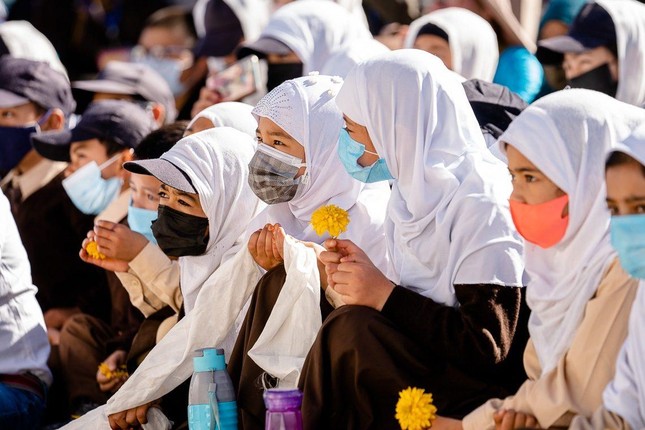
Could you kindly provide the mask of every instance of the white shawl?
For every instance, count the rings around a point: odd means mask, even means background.
[[[282,42],[292,50],[303,63],[303,75],[308,75],[311,71],[322,71],[328,60],[339,53],[347,50],[359,41],[373,38],[364,25],[357,25],[354,17],[342,7],[332,2],[324,1],[300,0],[288,4],[278,9],[272,17],[260,37],[268,37]],[[341,74],[334,71],[327,70],[326,73]]]
[[[256,120],[251,114],[253,107],[245,103],[237,102],[222,102],[209,107],[199,112],[190,122],[187,127],[189,129],[200,118],[204,118],[210,120],[215,127],[231,127],[237,130],[245,133],[255,139],[257,124]]]
[[[236,254],[238,250],[246,245],[246,238],[244,234],[251,220],[265,207],[248,186],[248,164],[254,153],[255,141],[246,134],[230,128],[221,127],[203,131],[184,138],[161,157],[173,163],[187,174],[199,195],[201,205],[209,220],[209,241],[204,255],[180,257],[180,285],[184,299],[185,310],[187,314],[192,310],[200,289],[207,278],[226,260]]]
[[[610,15],[614,23],[616,30],[618,54],[618,65],[619,75],[616,99],[634,105],[643,107],[645,101],[645,5],[633,0],[597,0],[596,3],[603,7]]]
[[[616,413],[625,419],[633,429],[640,429],[645,428],[645,281],[641,280],[635,301],[631,311],[627,338],[618,357],[614,380],[608,385],[603,394],[604,403],[608,410]],[[615,148],[618,151],[626,153],[645,166],[645,126],[640,126],[635,133]]]
[[[400,50],[379,56],[360,64],[350,72],[337,98],[337,104],[350,119],[366,127],[378,153],[384,158],[394,180],[387,213],[386,232],[388,251],[395,270],[394,281],[442,304],[457,305],[453,284],[493,284],[509,286],[522,286],[522,245],[513,228],[507,202],[511,188],[504,166],[487,149],[481,132],[461,84],[436,56],[419,50]]]
[[[419,31],[427,24],[432,23],[448,33],[450,50],[452,58],[452,70],[467,79],[482,79],[491,83],[495,74],[499,57],[499,48],[496,34],[489,23],[478,15],[466,9],[451,7],[430,13],[412,22],[404,43],[404,48],[413,48]]]
[[[244,35],[245,40],[253,40],[258,37],[262,29],[268,21],[270,13],[270,0],[224,0],[234,13],[240,22]],[[206,31],[204,20],[207,5],[210,0],[198,0],[193,9],[193,15],[196,31],[199,37],[205,37]]]
[[[334,204],[348,211],[351,221],[346,232],[340,236],[352,240],[366,252],[377,266],[388,272],[388,263],[383,224],[390,193],[387,183],[365,186],[351,177],[344,168],[337,154],[337,144],[340,131],[344,124],[342,115],[335,103],[335,97],[342,84],[342,79],[325,76],[310,76],[288,81],[280,85],[261,100],[253,111],[254,115],[268,118],[282,128],[305,148],[308,181],[300,186],[297,194],[291,201],[268,206],[252,223],[247,235],[269,223],[280,223],[287,233],[300,240],[321,243],[330,236],[318,237],[309,224],[313,212],[322,205]]]
[[[529,323],[529,330],[544,374],[551,370],[569,347],[583,317],[585,307],[597,290],[603,274],[616,255],[609,242],[609,215],[605,201],[604,171],[605,155],[616,143],[630,133],[637,122],[645,118],[643,111],[597,92],[586,90],[566,90],[549,95],[531,105],[516,118],[500,138],[500,149],[505,152],[504,142],[513,146],[569,196],[569,222],[564,238],[553,247],[545,249],[530,243],[525,243],[525,263],[530,279],[527,288],[527,301],[532,311]]]

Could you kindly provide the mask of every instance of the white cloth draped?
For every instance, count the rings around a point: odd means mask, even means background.
[[[530,243],[525,243],[525,265],[530,279],[527,288],[527,301],[532,311],[529,323],[529,330],[544,374],[552,369],[569,347],[583,317],[585,307],[599,286],[602,275],[616,256],[609,242],[609,215],[605,201],[604,171],[605,155],[619,141],[629,134],[638,122],[645,119],[644,111],[597,92],[586,90],[566,90],[549,95],[531,105],[516,118],[500,138],[500,150],[505,151],[504,142],[512,145],[569,196],[569,222],[564,238],[557,244],[547,250]]]
[[[438,302],[448,305],[457,305],[453,284],[493,284],[509,286],[522,286],[522,245],[513,228],[507,201],[510,194],[510,181],[503,165],[487,149],[481,132],[461,84],[437,57],[419,50],[401,50],[377,56],[360,64],[350,72],[337,98],[337,104],[350,119],[365,126],[378,153],[384,159],[394,179],[385,225],[389,256],[394,266],[394,281]]]
[[[222,102],[209,107],[201,111],[193,117],[187,127],[188,129],[200,118],[205,118],[212,122],[215,127],[230,127],[245,133],[255,139],[257,123],[251,113],[254,106],[245,103],[237,102]]]

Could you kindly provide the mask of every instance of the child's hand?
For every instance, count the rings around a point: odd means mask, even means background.
[[[275,228],[272,224],[267,224],[260,230],[253,233],[250,238],[248,244],[248,249],[256,263],[267,271],[284,262],[281,254],[274,244],[274,232]]]
[[[536,428],[540,428],[535,417],[527,414],[516,412],[513,410],[500,410],[495,413],[494,418],[496,430],[504,430]]]
[[[102,220],[98,220],[94,226],[95,240],[98,245],[99,252],[110,258],[127,262],[132,261],[143,249],[148,244],[148,240],[142,235],[133,231],[124,225]]]
[[[339,293],[343,302],[350,305],[361,305],[371,307],[379,311],[383,308],[395,285],[387,279],[379,269],[375,267],[367,255],[357,246],[352,241],[335,239],[335,247],[338,252],[321,253],[321,259],[325,259],[329,286]],[[326,241],[325,245],[332,245],[330,241]]]
[[[103,374],[100,369],[97,371],[96,378],[97,382],[101,391],[113,393],[117,391],[125,382],[129,376],[123,375],[115,377],[110,375]],[[127,355],[126,351],[122,350],[116,350],[104,360],[104,364],[107,365],[111,372],[114,372],[121,368],[125,363]]]
[[[86,248],[89,242],[94,241],[94,232],[92,231],[88,233],[88,238],[83,241],[81,249],[79,253],[80,258],[85,262],[99,267],[105,270],[116,272],[127,272],[129,268],[128,262],[118,260],[111,258],[99,259],[93,258],[87,253]]]

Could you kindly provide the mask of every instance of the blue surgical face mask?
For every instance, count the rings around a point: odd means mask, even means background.
[[[152,222],[156,220],[159,212],[146,209],[134,207],[131,202],[128,208],[128,215],[127,219],[129,227],[133,231],[141,234],[146,237],[147,240],[152,243],[157,244],[156,238],[154,236],[151,230]]]
[[[617,252],[622,266],[630,276],[641,279],[645,279],[645,214],[612,216],[610,226],[610,233],[612,245]]]
[[[163,77],[168,84],[174,96],[176,97],[182,94],[186,90],[185,86],[181,81],[181,76],[184,70],[184,66],[185,62],[181,60],[165,58],[161,58],[147,54],[136,60],[137,63],[148,65]]]
[[[4,176],[11,170],[16,167],[32,148],[30,137],[33,133],[40,133],[40,125],[48,119],[50,111],[47,111],[38,121],[37,123],[26,126],[14,127],[4,127],[0,126],[0,178]]]
[[[123,180],[119,177],[115,177],[107,179],[102,178],[101,171],[106,167],[117,161],[121,157],[121,153],[103,163],[100,167],[94,160],[79,169],[67,178],[63,180],[62,184],[66,192],[77,209],[83,213],[89,215],[97,215],[107,208],[111,202],[115,200],[118,196],[123,184]]]
[[[370,166],[363,167],[358,164],[358,160],[365,152],[376,155],[378,154],[366,150],[364,145],[352,139],[347,130],[342,129],[339,137],[338,148],[338,154],[347,172],[354,178],[365,183],[370,183],[394,179],[389,171],[384,159],[380,158]]]

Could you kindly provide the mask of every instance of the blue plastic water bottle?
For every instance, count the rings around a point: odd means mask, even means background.
[[[224,353],[223,349],[207,348],[194,351],[193,361],[194,369],[189,392],[188,420],[189,430],[237,430],[238,426],[237,408],[234,388],[230,377],[226,369]]]

